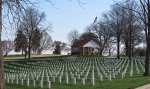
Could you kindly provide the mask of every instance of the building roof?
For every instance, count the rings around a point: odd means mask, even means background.
[[[84,45],[91,41],[93,41],[98,44],[99,44],[98,40],[94,39],[80,39],[82,40],[77,40],[73,43],[72,47],[84,47]]]
[[[83,46],[83,47],[94,48],[100,48],[100,46],[94,41],[92,40],[90,41]]]
[[[98,37],[94,33],[87,32],[83,34],[79,37],[80,38],[74,41],[74,43],[73,43],[72,47],[74,47],[74,48],[84,47],[85,44],[87,44],[89,42],[92,41],[92,43],[94,43],[94,44],[99,44],[100,43],[99,40],[97,39]],[[95,43],[94,42],[95,42]],[[91,45],[91,44],[90,44]],[[91,46],[92,47],[92,46]]]

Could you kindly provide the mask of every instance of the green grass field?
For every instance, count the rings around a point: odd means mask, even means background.
[[[110,81],[106,80],[108,81],[98,82],[97,82],[95,86],[89,85],[84,85],[80,84],[76,85],[68,84],[70,85],[65,84],[61,84],[53,83],[52,85],[52,89],[135,89],[137,87],[150,83],[150,77],[147,77],[137,76],[135,77],[129,78],[116,80]],[[6,89],[42,89],[40,88],[35,87],[37,88],[35,88],[31,86],[32,87],[28,87],[19,85],[14,85],[8,84],[7,86],[6,84]],[[43,89],[45,89],[44,87]]]

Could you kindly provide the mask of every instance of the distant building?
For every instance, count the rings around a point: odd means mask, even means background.
[[[68,46],[64,47],[61,51],[61,55],[69,55],[71,52],[71,48]]]
[[[98,53],[98,49],[100,48],[99,45],[99,41],[98,41],[96,36],[95,36],[91,33],[87,33],[89,34],[83,34],[85,35],[79,38],[81,39],[74,41],[74,42],[72,46],[71,47],[71,54],[84,55],[90,55]]]
[[[70,53],[71,48],[67,46],[62,49],[61,50],[61,54],[59,55],[67,55],[71,53],[71,51]],[[47,49],[42,51],[42,54],[48,54],[53,55],[53,53],[55,49],[55,47],[52,47]]]
[[[14,46],[14,45],[13,41],[9,41],[5,40],[3,41],[2,42],[2,47],[3,55],[7,56],[10,51],[13,50]]]

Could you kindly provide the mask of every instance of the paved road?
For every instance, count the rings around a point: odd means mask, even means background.
[[[138,89],[150,89],[150,84],[146,84],[148,85],[145,85],[141,87],[135,88]]]

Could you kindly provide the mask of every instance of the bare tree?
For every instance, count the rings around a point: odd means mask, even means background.
[[[137,7],[134,1],[129,1],[125,3],[124,7],[128,8],[130,8],[129,9],[125,9],[124,10],[124,14],[123,14],[125,19],[124,20],[123,26],[121,27],[123,27],[122,31],[123,29],[122,37],[121,35],[122,40],[125,45],[125,50],[126,56],[130,57],[129,58],[130,60],[133,55],[134,47],[139,44],[142,40],[143,37],[141,36],[143,36],[140,23],[139,24],[139,19],[137,17],[136,13],[134,11],[130,10],[128,10],[131,9],[135,9]]]
[[[121,8],[121,7],[114,5],[113,4],[112,9],[109,14],[110,19],[111,19],[110,23],[112,27],[112,32],[113,32],[115,39],[116,37],[117,49],[117,57],[119,60],[120,56],[120,50],[121,38],[124,21],[125,19],[123,13],[124,15],[124,9]]]
[[[18,29],[22,31],[25,36],[27,40],[27,45],[28,43],[27,47],[28,53],[27,51],[28,55],[28,59],[32,58],[31,57],[31,50],[34,49],[38,49],[38,48],[40,45],[41,34],[40,29],[41,31],[40,27],[41,23],[44,19],[45,17],[44,13],[42,13],[38,12],[38,10],[34,8],[30,7],[26,9],[21,18],[23,19],[20,20],[20,24],[22,27],[22,29]]]
[[[104,51],[104,50],[108,49],[108,47],[109,45],[110,47],[109,42],[112,42],[110,41],[112,36],[113,36],[111,30],[112,32],[110,21],[107,14],[103,14],[103,18],[99,21],[98,22],[94,21],[95,22],[97,22],[92,25],[90,25],[92,26],[88,28],[90,31],[97,35],[98,38],[97,38],[99,41],[99,48],[100,46],[99,51],[99,55],[102,55]]]
[[[150,57],[149,59],[150,55],[150,0],[139,0],[140,5],[139,6],[140,9],[138,10],[136,10],[139,16],[139,17],[144,25],[145,27],[144,28],[146,39],[146,47],[147,45],[146,49],[145,64],[145,71],[144,75],[147,76],[148,76],[150,72],[149,71],[149,67]]]
[[[69,41],[71,44],[72,45],[75,40],[78,39],[79,39],[79,32],[77,30],[73,30],[69,32],[68,37]]]
[[[50,48],[52,45],[52,39],[50,35],[45,31],[42,32],[42,37],[40,41],[40,47],[38,49],[38,53],[41,54],[42,50]]]
[[[3,64],[4,66],[2,55],[2,45],[1,40],[2,26],[4,25],[2,21],[4,21],[3,17],[1,16],[6,15],[9,19],[10,16],[10,14],[13,19],[13,21],[17,21],[16,20],[19,16],[20,14],[27,5],[27,4],[31,4],[30,1],[31,0],[0,0],[0,48],[1,46],[0,51],[0,89],[4,89],[5,88],[4,85],[5,85],[4,82],[5,84],[4,79],[4,71]]]
[[[124,9],[129,9],[127,10],[134,11],[137,15],[137,16],[141,21],[141,25],[145,26],[144,27],[143,29],[145,33],[146,43],[146,48],[145,63],[145,70],[144,75],[147,76],[148,76],[150,72],[149,71],[149,65],[150,57],[149,59],[150,55],[150,50],[149,52],[150,48],[150,0],[133,0],[137,3],[136,4],[137,7],[133,9],[134,8],[130,8],[122,6],[118,4],[117,5]],[[130,0],[126,1],[128,2],[132,1]]]
[[[13,49],[13,42],[9,40],[5,40],[3,41],[2,42],[3,55],[6,56],[7,56],[9,52]]]

